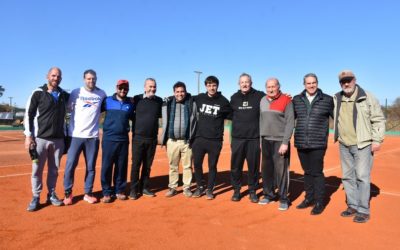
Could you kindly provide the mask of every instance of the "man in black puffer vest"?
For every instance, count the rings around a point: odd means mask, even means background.
[[[293,100],[296,122],[294,137],[294,144],[298,151],[298,155],[304,172],[304,188],[306,193],[305,198],[296,208],[303,209],[314,205],[311,214],[316,215],[321,214],[324,209],[325,181],[323,171],[323,161],[327,146],[329,127],[329,117],[333,117],[333,110],[334,106],[332,97],[323,93],[318,87],[318,80],[316,74],[310,73],[305,75],[303,79],[305,90],[300,94],[295,96]]]

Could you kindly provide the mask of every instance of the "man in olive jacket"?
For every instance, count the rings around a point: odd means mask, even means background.
[[[335,107],[334,114],[334,140],[339,142],[340,154],[342,170],[342,181],[346,194],[347,209],[340,214],[344,217],[354,217],[353,221],[359,223],[363,223],[368,221],[370,217],[370,209],[369,205],[370,193],[370,175],[373,163],[373,159],[374,153],[380,149],[384,138],[385,128],[385,119],[378,101],[372,94],[366,91],[356,84],[356,78],[353,72],[349,70],[344,70],[339,73],[339,80],[342,90],[334,96],[334,103]]]

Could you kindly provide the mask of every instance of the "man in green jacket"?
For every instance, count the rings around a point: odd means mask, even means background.
[[[356,84],[356,78],[353,72],[349,70],[344,70],[339,73],[339,80],[342,90],[334,96],[334,141],[339,141],[340,155],[342,171],[342,181],[346,194],[347,209],[340,214],[344,217],[354,217],[353,221],[359,223],[364,223],[368,221],[370,217],[370,210],[369,206],[370,194],[370,175],[373,163],[374,152],[380,150],[383,141],[385,130],[385,119],[378,101],[372,94],[366,91]]]

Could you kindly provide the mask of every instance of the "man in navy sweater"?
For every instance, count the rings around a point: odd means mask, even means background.
[[[229,102],[218,90],[219,81],[217,77],[213,76],[206,77],[205,84],[208,93],[202,93],[195,97],[196,110],[197,114],[197,120],[195,138],[192,147],[196,182],[198,187],[191,197],[199,197],[204,193],[204,189],[202,185],[203,177],[203,169],[202,167],[205,154],[208,154],[208,162],[209,168],[208,181],[206,193],[206,198],[210,200],[214,199],[213,189],[214,189],[217,170],[217,164],[222,146],[224,127],[224,121],[230,113],[231,110]]]
[[[102,111],[106,111],[106,113],[103,125],[102,156],[101,181],[103,195],[102,202],[109,203],[112,201],[112,197],[115,192],[116,198],[120,200],[126,200],[125,192],[127,179],[128,150],[129,146],[129,139],[128,134],[130,130],[130,126],[129,121],[134,119],[134,105],[131,100],[127,95],[129,91],[129,82],[126,80],[118,80],[116,87],[116,93],[112,96],[107,97],[103,102],[102,107]],[[112,176],[113,180],[114,188],[112,188]],[[113,175],[113,165],[115,166]]]
[[[134,101],[136,112],[133,131],[134,131],[132,141],[132,158],[131,181],[130,199],[137,200],[140,193],[149,197],[153,197],[156,195],[149,190],[149,180],[151,168],[156,149],[159,124],[159,118],[161,118],[162,99],[155,95],[156,91],[156,81],[152,78],[147,78],[145,81],[144,90],[145,90],[144,94],[134,96]],[[139,179],[140,168],[143,163],[143,165],[140,178]]]

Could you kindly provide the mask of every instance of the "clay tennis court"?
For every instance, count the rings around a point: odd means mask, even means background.
[[[44,204],[47,191],[45,184],[41,198],[42,208],[35,212],[27,212],[26,209],[31,197],[30,175],[31,167],[30,159],[23,145],[24,141],[22,131],[0,131],[0,249],[194,249],[382,249],[400,249],[399,239],[400,235],[400,137],[387,136],[381,151],[377,153],[372,173],[371,220],[365,224],[353,223],[351,218],[342,218],[339,213],[346,208],[344,191],[340,180],[341,176],[338,145],[333,145],[331,138],[325,161],[325,171],[327,186],[328,204],[323,214],[318,216],[310,216],[311,209],[299,210],[294,207],[303,200],[303,174],[297,157],[296,150],[292,150],[290,197],[292,205],[287,212],[278,211],[278,202],[263,206],[251,203],[246,195],[240,202],[231,202],[232,190],[230,183],[230,152],[228,136],[225,141],[218,166],[219,172],[217,178],[216,199],[211,201],[201,198],[187,198],[180,194],[172,198],[165,198],[168,181],[168,163],[164,148],[158,148],[151,174],[151,188],[158,196],[154,198],[142,197],[138,200],[116,201],[110,204],[99,203],[92,205],[82,201],[83,190],[84,162],[82,157],[76,172],[74,190],[75,202],[72,206],[55,207]],[[96,197],[101,197],[100,176],[101,153],[97,162],[97,171],[94,189]],[[63,197],[63,177],[65,165],[65,157],[63,157],[57,187],[58,196]],[[242,193],[246,191],[244,186]]]

